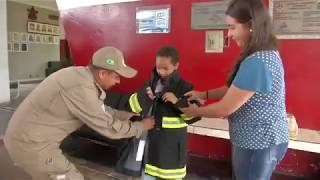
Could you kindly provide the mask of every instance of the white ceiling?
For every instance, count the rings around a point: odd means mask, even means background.
[[[140,1],[138,0],[78,0],[74,1],[68,0],[55,0],[57,1],[58,9],[61,10],[74,8],[81,7],[97,5],[107,4],[118,3],[129,2],[136,1]]]
[[[9,1],[16,2],[29,5],[38,7],[52,10],[57,11],[58,11],[58,9],[57,5],[56,0],[7,0]],[[67,1],[69,0],[65,0]]]
[[[59,10],[72,8],[79,7],[94,5],[105,4],[117,3],[135,1],[140,1],[138,0],[72,0],[57,0],[59,5]],[[29,5],[47,9],[58,11],[58,8],[56,0],[7,0],[9,1],[16,2]]]

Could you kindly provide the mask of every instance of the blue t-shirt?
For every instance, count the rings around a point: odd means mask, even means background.
[[[288,125],[286,117],[285,92],[284,71],[281,59],[277,51],[258,51],[249,56],[241,63],[238,71],[232,83],[235,86],[241,89],[255,91],[255,94],[243,105],[235,112],[229,116],[229,121],[230,137],[232,144],[243,148],[254,149],[261,149],[287,142],[288,142]]]

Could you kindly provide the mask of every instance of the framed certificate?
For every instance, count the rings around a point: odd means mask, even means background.
[[[170,5],[160,5],[162,6],[157,6],[141,7],[136,9],[136,31],[138,34],[159,33],[169,33],[170,31]]]

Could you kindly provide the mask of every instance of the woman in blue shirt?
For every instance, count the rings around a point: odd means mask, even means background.
[[[270,17],[267,10],[263,4],[262,0],[232,0],[229,5],[226,12],[228,27],[228,36],[234,40],[241,49],[241,53],[227,81],[226,86],[202,92],[198,91],[192,91],[187,93],[191,100],[199,98],[211,98],[220,99],[219,101],[200,108],[192,107],[180,109],[189,116],[218,117],[228,117],[229,123],[230,137],[232,144],[232,155],[233,175],[236,180],[267,180],[271,178],[272,173],[275,169],[276,165],[283,159],[288,147],[288,126],[286,118],[284,73],[282,61],[277,50],[277,46],[276,39],[272,32]]]

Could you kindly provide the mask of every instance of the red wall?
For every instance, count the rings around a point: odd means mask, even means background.
[[[136,68],[139,72],[138,76],[134,79],[123,81],[119,88],[122,91],[131,91],[141,86],[144,80],[149,77],[150,71],[154,64],[155,54],[161,46],[169,44],[178,48],[181,56],[181,64],[180,71],[183,77],[193,83],[196,89],[201,89],[211,88],[223,85],[228,70],[233,61],[238,55],[239,50],[233,41],[230,47],[225,49],[224,53],[220,54],[208,54],[204,53],[204,45],[205,31],[199,30],[191,30],[190,20],[191,14],[191,0],[146,0],[141,2],[99,6],[66,11],[62,12],[62,16],[66,31],[66,37],[70,44],[74,62],[78,65],[86,65],[90,60],[91,56],[96,49],[106,45],[111,45],[120,48],[125,54],[127,63]],[[318,109],[320,105],[320,70],[320,40],[280,40],[280,51],[284,62],[286,75],[287,97],[287,106],[288,112],[292,112],[296,117],[300,127],[304,128],[320,130],[320,112]],[[171,34],[136,34],[135,15],[135,11],[136,7],[160,4],[171,4],[172,8]]]
[[[71,10],[63,12],[62,15],[66,32],[66,37],[70,44],[74,61],[78,65],[86,65],[90,60],[91,55],[96,49],[105,45],[111,45],[119,48],[125,53],[127,65],[128,64],[138,69],[139,73],[135,79],[129,80],[125,80],[119,88],[123,91],[128,91],[133,90],[142,85],[144,80],[148,78],[155,61],[155,55],[157,51],[161,46],[170,44],[178,48],[181,56],[181,61],[180,72],[184,78],[194,83],[197,89],[204,89],[212,87],[216,87],[223,84],[225,80],[225,76],[233,60],[237,55],[238,49],[233,42],[230,48],[225,49],[225,53],[221,54],[204,54],[204,45],[205,31],[197,31],[191,30],[190,20],[191,12],[191,1],[167,0],[158,1],[154,0],[147,1],[113,5],[97,6],[93,8],[82,8],[79,10]],[[171,32],[168,34],[136,34],[135,9],[137,7],[158,4],[172,4],[172,13]]]
[[[139,2],[96,6],[76,9],[61,12],[61,16],[66,30],[66,37],[69,43],[74,63],[78,65],[87,65],[89,62],[94,51],[99,48],[106,45],[111,45],[120,49],[124,52],[127,64],[136,68],[139,72],[136,78],[132,79],[123,79],[120,85],[116,89],[123,92],[130,92],[140,87],[149,76],[155,61],[155,54],[160,47],[164,45],[172,45],[178,48],[181,58],[181,62],[180,71],[183,77],[194,84],[196,89],[200,90],[217,87],[224,84],[228,70],[236,57],[238,56],[239,50],[234,42],[220,54],[208,54],[204,53],[205,35],[205,31],[201,30],[191,30],[191,2],[203,2],[200,0],[144,0]],[[284,62],[287,94],[287,110],[296,116],[300,128],[304,128],[320,130],[320,112],[318,109],[320,105],[320,51],[319,53],[320,40],[280,40],[280,52]],[[165,4],[171,4],[171,32],[168,34],[136,34],[135,11],[137,7],[153,5],[162,5]],[[212,138],[190,135],[190,151],[207,156],[220,156],[228,159],[230,146],[227,142]],[[289,163],[290,165],[303,162],[308,163],[304,155],[300,155],[295,162]],[[223,146],[224,148],[217,149],[218,146]],[[308,165],[309,171],[313,171]],[[211,143],[211,147],[206,146]]]

